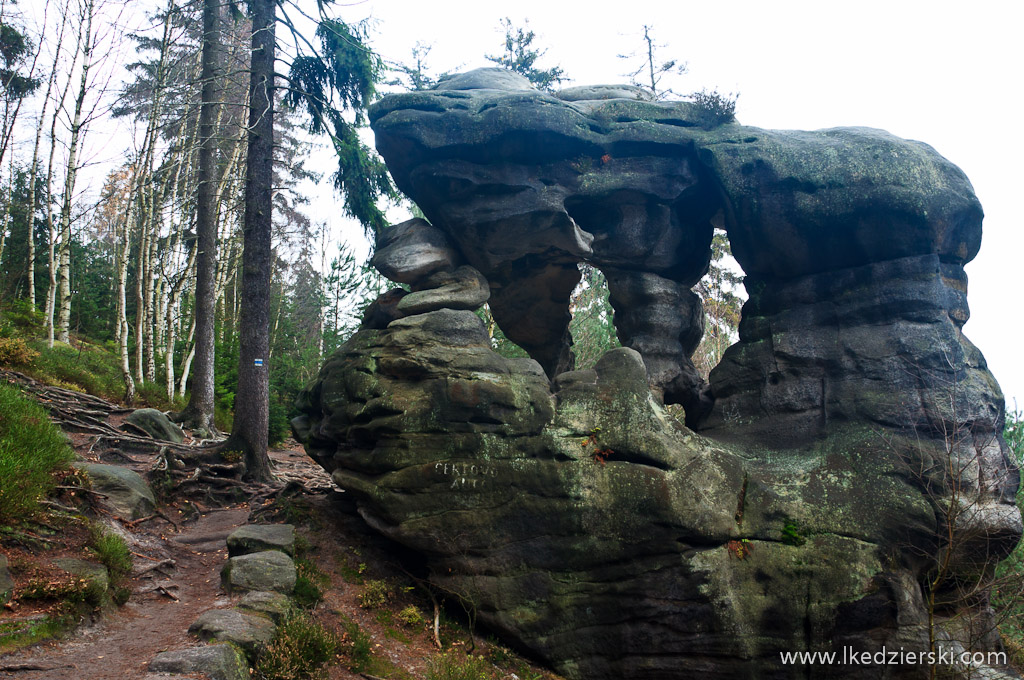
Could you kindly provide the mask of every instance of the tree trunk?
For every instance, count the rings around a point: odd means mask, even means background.
[[[137,253],[137,270],[135,292],[136,313],[135,324],[136,335],[135,358],[135,379],[139,384],[143,384],[145,379],[144,370],[144,349],[146,322],[145,315],[145,280],[148,275],[147,257],[149,252],[148,241],[147,217],[148,209],[145,197],[146,193],[144,189],[140,194],[143,214],[139,221],[139,241]]]
[[[10,175],[3,218],[0,224],[0,257],[1,259],[5,248],[7,228],[10,221],[11,207],[11,199],[13,192],[15,177],[13,159],[13,155],[10,164]]]
[[[178,307],[184,285],[191,276],[195,267],[196,255],[196,248],[192,247],[190,251],[185,270],[179,279],[172,288],[166,309],[165,326],[167,335],[166,340],[167,349],[164,356],[166,380],[166,391],[169,400],[173,400],[175,395],[174,348],[177,337],[177,324],[173,318],[174,310]],[[194,424],[188,427],[196,427]]]
[[[135,396],[136,386],[132,376],[129,358],[129,328],[126,309],[128,262],[130,250],[130,237],[132,213],[130,207],[132,199],[129,194],[129,208],[126,212],[123,224],[123,231],[115,241],[115,247],[117,271],[116,308],[116,315],[117,337],[119,352],[119,365],[125,387],[125,402],[131,404]]]
[[[178,329],[181,323],[180,304],[183,292],[194,273],[196,250],[194,240],[188,239],[188,250],[184,269],[171,287],[162,309],[162,337],[166,393],[169,401],[173,401],[175,394],[175,367],[174,358]],[[186,174],[185,181],[190,187],[192,180],[191,163],[187,163],[191,155],[190,151],[195,145],[196,139],[195,135],[191,136],[188,146],[184,144],[185,126],[182,126],[182,132],[178,140],[183,143],[177,155],[176,166],[172,183],[171,205],[177,207],[181,192],[181,177],[183,168],[188,164],[189,170]],[[175,219],[172,209],[172,245],[168,250],[173,256],[175,266],[178,262],[177,252],[185,241],[185,231],[186,217],[190,211],[183,208]],[[190,204],[185,200],[185,207]]]
[[[216,190],[218,182],[217,174],[215,128],[219,111],[217,86],[220,70],[220,4],[218,0],[205,0],[203,6],[203,32],[201,77],[202,85],[199,132],[198,184],[196,198],[196,230],[197,240],[196,259],[195,330],[195,360],[189,404],[177,417],[190,427],[205,429],[211,434],[217,431],[214,423],[215,391],[215,325],[218,215]]]
[[[71,137],[69,142],[66,180],[63,197],[60,222],[61,240],[59,255],[58,288],[56,298],[59,304],[57,339],[65,343],[69,342],[70,321],[72,294],[70,280],[71,214],[74,189],[78,170],[77,155],[81,134],[84,102],[88,88],[88,76],[92,61],[92,26],[94,7],[94,0],[86,0],[83,17],[84,27],[84,37],[81,44],[81,50],[83,59],[79,90],[75,102],[75,107],[71,127]]]
[[[28,208],[29,216],[27,230],[27,283],[31,309],[36,310],[35,271],[34,215],[35,217],[37,199],[36,186],[38,175],[39,155],[46,111],[55,77],[51,75],[43,100],[39,120],[37,127],[29,175],[29,191]]]
[[[267,359],[269,346],[269,309],[271,266],[272,196],[275,30],[275,0],[252,0],[252,52],[249,93],[250,103],[248,125],[249,130],[243,225],[243,271],[240,334],[239,381],[236,393],[234,425],[224,449],[243,451],[247,478],[264,481],[271,477],[268,454],[269,387]]]
[[[52,349],[55,339],[55,308],[58,282],[56,269],[57,263],[53,211],[48,207],[46,211],[47,242],[48,250],[48,283],[45,310],[47,337],[47,346]],[[55,100],[55,107],[50,126],[50,146],[47,170],[46,189],[46,206],[53,205],[53,181],[57,143],[56,138],[56,130],[58,121],[73,80],[69,77],[61,91],[59,98]],[[71,65],[72,70],[79,55],[82,37],[80,33]],[[53,67],[56,72],[61,53],[57,50]]]
[[[156,380],[156,297],[158,293],[158,270],[157,266],[158,258],[159,235],[155,231],[159,226],[157,215],[159,214],[158,207],[160,200],[158,196],[152,196],[150,202],[150,240],[147,258],[147,274],[144,291],[146,340],[145,345],[145,381],[153,384]]]
[[[178,392],[179,397],[183,397],[186,393],[188,379],[190,368],[195,356],[195,346],[194,342],[195,326],[195,320],[193,316],[186,344],[188,348],[182,365],[180,382]]]

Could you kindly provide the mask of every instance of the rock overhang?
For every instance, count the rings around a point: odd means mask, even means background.
[[[1001,438],[1003,399],[980,354],[960,332],[967,315],[964,267],[980,246],[982,210],[965,175],[928,146],[862,127],[788,133],[728,124],[702,126],[692,104],[642,101],[628,86],[594,86],[547,95],[500,69],[459,74],[436,90],[388,96],[370,111],[379,146],[400,188],[416,200],[429,220],[408,223],[383,240],[378,265],[422,294],[403,305],[404,292],[330,360],[302,401],[299,428],[310,451],[356,499],[370,525],[428,556],[436,585],[471,599],[486,623],[576,677],[667,678],[698,671],[725,677],[779,675],[778,651],[885,645],[927,646],[930,633],[925,599],[936,560],[945,551],[957,552],[941,594],[1013,546],[1022,528],[1012,499],[1019,479]],[[706,268],[714,225],[724,226],[748,280],[739,338],[705,384],[688,361],[704,327],[700,299],[689,289]],[[593,371],[573,371],[566,319],[578,261],[589,261],[606,273],[622,348],[611,353]],[[494,319],[537,361],[503,359],[492,352],[485,328],[468,308],[481,302],[451,282],[487,282]],[[942,543],[952,500],[972,505],[970,540]],[[973,605],[956,599],[937,625],[950,640]],[[661,400],[684,403],[689,430],[665,411]],[[874,677],[871,670],[841,669],[842,677]],[[977,650],[997,644],[989,637],[971,642]]]

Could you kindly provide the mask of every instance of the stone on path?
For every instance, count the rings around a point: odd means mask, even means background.
[[[249,680],[248,664],[237,648],[230,644],[212,644],[212,645],[162,652],[155,657],[149,666],[149,670],[155,673],[186,674],[199,672],[207,675],[213,680]]]
[[[215,640],[221,642],[230,642],[242,648],[249,656],[253,656],[270,642],[274,635],[276,627],[270,619],[262,616],[244,613],[235,609],[211,609],[201,614],[188,629],[189,633],[197,636],[206,641]]]
[[[271,550],[279,550],[291,556],[294,556],[295,540],[294,526],[289,524],[274,524],[272,525],[247,525],[240,527],[227,537],[227,546],[230,557]]]
[[[282,593],[267,591],[252,591],[245,594],[237,604],[238,609],[268,616],[276,623],[280,623],[287,614],[292,605],[290,599]]]
[[[230,557],[222,571],[222,580],[224,587],[228,592],[260,591],[274,591],[286,594],[290,594],[294,588],[296,579],[295,565],[291,558],[282,552],[275,550],[271,550]]]
[[[57,558],[52,560],[52,564],[76,577],[87,580],[89,590],[100,597],[109,589],[109,575],[106,567],[100,564],[75,558]]]

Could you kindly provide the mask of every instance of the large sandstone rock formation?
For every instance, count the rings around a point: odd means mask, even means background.
[[[412,289],[386,294],[367,311],[363,328],[330,358],[301,400],[295,431],[373,527],[426,556],[435,586],[475,608],[482,623],[572,678],[928,677],[927,663],[784,666],[780,651],[939,652],[1000,649],[985,588],[993,564],[1017,543],[1022,525],[1014,501],[1019,476],[1005,453],[1002,397],[980,354],[960,332],[967,317],[965,265],[980,245],[982,211],[964,174],[929,147],[875,130],[771,131],[712,121],[690,102],[645,102],[626,86],[575,88],[550,96],[511,74],[484,69],[453,77],[434,90],[386,97],[370,112],[379,148],[399,185],[427,215],[384,233],[375,262],[381,271]],[[705,385],[689,361],[703,330],[700,300],[690,289],[707,268],[715,223],[725,227],[749,291],[739,337]],[[583,260],[606,273],[622,348],[608,353],[592,371],[573,371],[568,302]],[[487,298],[499,326],[533,358],[507,359],[495,354],[476,309]],[[663,408],[673,401],[686,407],[686,426]],[[942,670],[966,676],[966,667],[944,664]]]

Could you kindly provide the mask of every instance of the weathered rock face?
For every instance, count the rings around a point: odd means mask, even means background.
[[[964,175],[927,146],[873,130],[767,131],[730,124],[706,130],[691,104],[642,102],[625,85],[573,89],[551,97],[509,74],[484,70],[453,77],[436,90],[387,97],[371,112],[379,147],[402,190],[414,198],[429,220],[407,223],[383,239],[376,264],[414,291],[388,293],[302,396],[295,429],[311,454],[354,498],[369,524],[426,556],[435,584],[476,607],[481,622],[573,678],[928,677],[927,664],[783,666],[780,651],[987,650],[998,647],[983,576],[1021,537],[1020,515],[1013,502],[1019,476],[1005,455],[1002,397],[980,354],[959,332],[967,317],[965,264],[979,247],[981,209]],[[688,360],[703,331],[701,304],[690,288],[707,267],[713,220],[725,226],[749,289],[739,339],[704,385]],[[572,371],[568,300],[584,260],[606,273],[622,348],[609,353],[590,371]],[[487,330],[472,311],[488,287],[495,320],[534,359],[505,359],[491,351]],[[662,402],[682,402],[689,429],[667,412]]]

